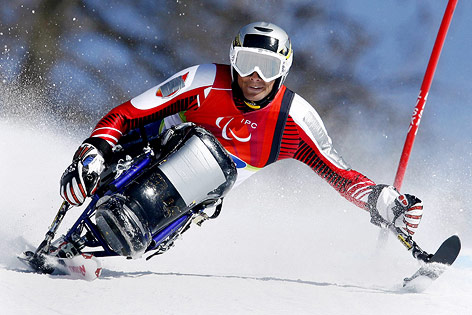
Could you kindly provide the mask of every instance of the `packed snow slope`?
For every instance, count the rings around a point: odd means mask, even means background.
[[[226,199],[222,213],[218,219],[190,229],[170,252],[149,261],[118,258],[102,259],[103,273],[101,279],[91,282],[76,280],[63,276],[40,275],[29,272],[15,257],[18,253],[38,245],[43,238],[60,204],[58,181],[82,137],[67,134],[61,129],[39,124],[28,124],[2,119],[0,123],[0,177],[1,218],[0,226],[0,313],[5,314],[311,314],[396,314],[403,312],[414,314],[470,314],[470,296],[472,292],[472,249],[470,245],[470,214],[466,215],[444,198],[448,192],[419,181],[413,190],[425,201],[425,216],[415,240],[427,251],[433,252],[445,238],[457,232],[463,239],[463,250],[456,264],[423,293],[406,292],[401,288],[402,278],[411,275],[419,265],[394,237],[390,237],[384,246],[379,247],[377,228],[369,223],[369,215],[346,201],[306,167],[292,161],[284,161],[269,167],[232,191]],[[81,210],[74,208],[67,215],[59,233],[64,233]],[[373,178],[383,170],[361,169]]]

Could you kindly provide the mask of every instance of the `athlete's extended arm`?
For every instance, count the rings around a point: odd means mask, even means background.
[[[317,174],[323,178],[344,197],[358,206],[367,210],[366,201],[375,183],[367,177],[356,171],[351,169],[333,147],[331,139],[328,135],[322,121],[316,111],[305,101],[298,94],[294,98],[286,128],[285,134],[292,133],[291,139],[295,133],[298,141],[292,143],[291,153],[293,158],[298,160],[310,166]]]

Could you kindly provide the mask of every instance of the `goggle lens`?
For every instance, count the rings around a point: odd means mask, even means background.
[[[235,67],[239,74],[244,77],[249,75],[256,71],[260,74],[263,79],[267,82],[271,81],[277,77],[281,75],[281,65],[282,61],[277,57],[265,54],[249,51],[241,50],[237,52],[235,63]]]

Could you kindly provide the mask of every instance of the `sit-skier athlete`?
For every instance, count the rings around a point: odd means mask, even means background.
[[[422,202],[415,196],[400,193],[391,185],[377,185],[367,177],[351,168],[336,151],[320,117],[314,108],[299,95],[287,88],[284,84],[293,60],[293,52],[290,40],[285,31],[271,23],[257,22],[242,27],[231,44],[230,55],[230,65],[214,64],[197,65],[181,71],[162,83],[113,109],[98,122],[90,137],[83,142],[74,156],[72,165],[66,170],[61,179],[60,194],[71,205],[80,206],[87,197],[93,195],[99,183],[99,176],[106,168],[121,138],[136,129],[154,124],[157,133],[184,122],[192,122],[207,129],[216,137],[231,156],[237,167],[238,175],[237,184],[264,167],[281,159],[293,158],[306,164],[349,201],[371,213],[372,222],[384,226],[393,224],[406,235],[414,235],[421,220],[423,209]]]

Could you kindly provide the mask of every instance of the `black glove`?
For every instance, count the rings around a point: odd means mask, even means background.
[[[61,178],[60,183],[60,194],[65,201],[74,206],[80,206],[85,200],[85,198],[94,194],[98,186],[100,179],[100,175],[105,168],[105,162],[103,157],[99,150],[94,146],[85,142],[79,147],[74,156],[72,164],[66,169]]]

